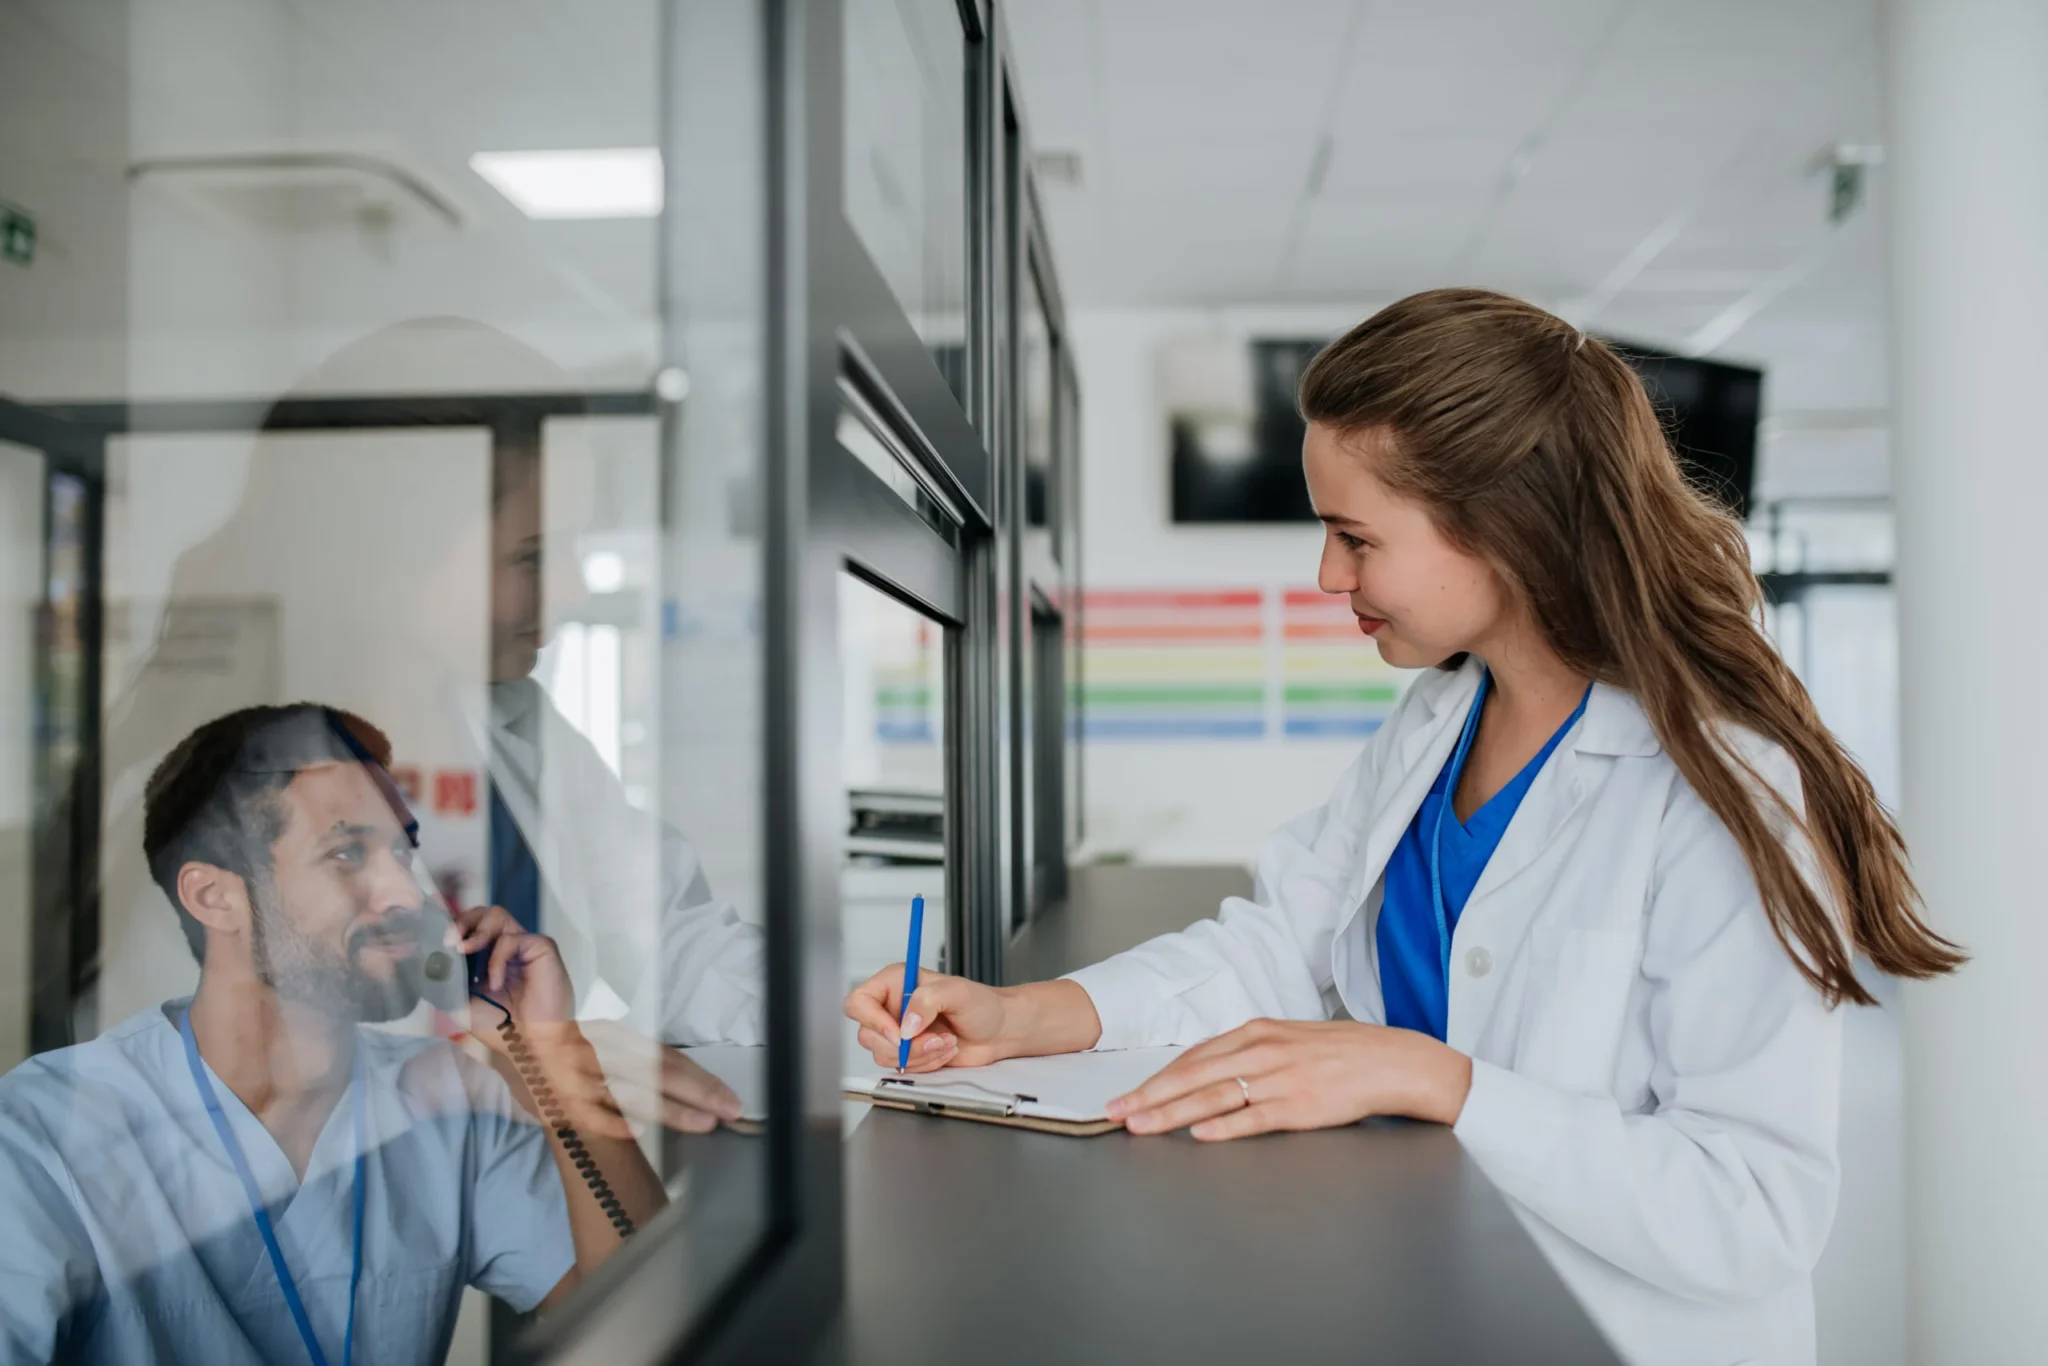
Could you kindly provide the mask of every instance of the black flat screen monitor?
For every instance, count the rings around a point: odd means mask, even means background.
[[[1255,405],[1250,424],[1209,421],[1198,415],[1170,413],[1171,505],[1175,523],[1265,523],[1315,520],[1299,463],[1304,427],[1294,401],[1301,373],[1323,344],[1319,339],[1251,341]],[[1763,372],[1756,368],[1674,355],[1631,343],[1608,342],[1643,378],[1689,480],[1746,518],[1753,489]]]
[[[1248,431],[1242,422],[1210,422],[1197,415],[1169,414],[1173,520],[1178,523],[1289,522],[1315,520],[1300,464],[1304,426],[1294,401],[1301,373],[1326,342],[1319,340],[1258,340],[1251,342],[1254,406]]]
[[[1660,414],[1683,471],[1691,482],[1742,518],[1747,518],[1753,491],[1764,373],[1760,369],[1699,358],[1680,357],[1630,343],[1609,340],[1608,344],[1637,370]]]

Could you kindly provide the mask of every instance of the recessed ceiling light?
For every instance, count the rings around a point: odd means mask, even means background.
[[[657,148],[590,149],[481,152],[471,156],[469,166],[531,219],[588,219],[652,217],[660,214],[663,202],[662,161]]]
[[[625,565],[622,557],[617,552],[601,550],[588,553],[583,557],[582,570],[586,586],[592,593],[605,594],[618,591],[623,585],[625,577]]]

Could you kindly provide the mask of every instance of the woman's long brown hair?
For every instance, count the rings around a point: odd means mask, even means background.
[[[1761,594],[1740,524],[1683,478],[1651,401],[1635,372],[1607,346],[1533,305],[1482,290],[1447,289],[1413,295],[1372,316],[1325,349],[1305,372],[1298,395],[1304,418],[1346,434],[1378,432],[1372,471],[1393,492],[1422,501],[1449,539],[1490,563],[1527,605],[1553,650],[1576,671],[1633,693],[1679,772],[1734,836],[1746,858],[1777,938],[1827,1002],[1875,1003],[1853,972],[1855,949],[1888,974],[1921,979],[1955,970],[1966,956],[1923,922],[1901,835],[1862,770],[1822,724],[1808,694],[1760,629]],[[1801,779],[1804,817],[1767,786],[1733,742],[1730,726],[1744,728],[1788,753]],[[1800,825],[1812,847],[1825,887],[1812,886],[1774,827],[1766,802]]]

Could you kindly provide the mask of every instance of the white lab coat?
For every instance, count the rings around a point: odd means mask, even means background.
[[[1631,694],[1596,684],[1585,713],[1534,781],[1462,913],[1453,938],[1447,1042],[1473,1058],[1472,1087],[1454,1132],[1621,1354],[1632,1363],[1809,1365],[1816,1357],[1811,1274],[1836,1208],[1840,1023],[1774,937],[1739,845],[1678,773]],[[1384,1019],[1374,935],[1388,859],[1453,748],[1478,684],[1478,663],[1421,677],[1320,808],[1282,827],[1262,850],[1253,900],[1228,899],[1217,916],[1073,974],[1097,1005],[1104,1049],[1197,1042],[1257,1017]],[[1783,752],[1744,732],[1744,752],[1761,776],[1800,810],[1797,771]],[[1777,828],[1810,871],[1810,852],[1794,826],[1780,818]]]
[[[763,934],[711,891],[695,849],[677,829],[629,803],[619,779],[531,679],[491,686],[488,720],[463,713],[471,742],[486,756],[488,780],[496,783],[539,868],[541,930],[555,939],[577,991],[579,1016],[626,1017],[644,1032],[676,1045],[764,1043],[765,960]],[[479,792],[480,818],[487,818],[487,792]],[[424,838],[430,860],[437,841]]]

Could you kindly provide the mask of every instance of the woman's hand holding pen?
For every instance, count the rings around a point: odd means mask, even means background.
[[[884,1068],[896,1069],[899,1040],[913,1040],[908,1072],[927,1072],[950,1066],[981,1066],[1004,1058],[1078,1051],[1091,1047],[1101,1035],[1101,1023],[1085,990],[1072,981],[1045,982],[999,989],[958,977],[924,972],[905,1012],[902,996],[903,963],[887,966],[847,996],[844,1013],[861,1025],[857,1039]]]
[[[1458,1119],[1471,1084],[1471,1059],[1426,1034],[1371,1024],[1260,1019],[1195,1046],[1130,1094],[1112,1101],[1107,1112],[1136,1134],[1165,1133],[1188,1126],[1197,1140],[1221,1140],[1277,1130],[1305,1130],[1350,1124],[1371,1115],[1398,1115],[1450,1124]]]

